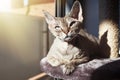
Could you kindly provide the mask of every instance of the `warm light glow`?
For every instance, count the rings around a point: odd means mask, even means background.
[[[24,6],[27,6],[29,1],[28,0],[24,0]]]
[[[0,12],[7,12],[11,10],[11,0],[0,0]]]

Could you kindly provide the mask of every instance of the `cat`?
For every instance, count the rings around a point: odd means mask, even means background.
[[[45,16],[46,22],[48,23],[48,27],[50,31],[56,38],[55,38],[53,43],[46,57],[49,64],[54,67],[57,66],[61,66],[63,73],[64,74],[68,74],[72,73],[75,69],[75,67],[79,64],[87,62],[95,58],[103,58],[104,56],[105,55],[101,54],[100,40],[94,36],[88,33],[87,32],[83,27],[83,22],[82,9],[81,5],[79,1],[75,1],[69,14],[68,14],[64,17],[55,17],[53,16],[48,12],[44,10],[43,11],[43,12]]]
[[[83,28],[82,23],[83,19],[82,12],[81,3],[80,5],[79,1],[75,1],[71,10],[69,14],[62,18],[53,16],[49,13],[47,11],[43,11],[46,20],[48,24],[48,27],[52,34],[56,37],[48,53],[46,59],[47,57],[47,62],[53,66],[56,66],[63,65],[62,68],[64,74],[69,74],[74,71],[76,65],[82,63],[89,61],[94,55],[95,53],[95,56],[99,55],[99,42],[97,38],[87,33]]]

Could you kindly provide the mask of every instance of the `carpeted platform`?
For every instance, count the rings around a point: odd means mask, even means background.
[[[51,65],[46,62],[46,58],[43,58],[40,63],[41,69],[42,70],[48,74],[49,75],[55,78],[58,78],[66,80],[120,80],[119,74],[120,76],[120,58],[114,59],[95,59],[89,62],[82,64],[78,65],[75,70],[74,72],[69,75],[66,75],[62,73],[61,66],[56,67],[52,67]]]

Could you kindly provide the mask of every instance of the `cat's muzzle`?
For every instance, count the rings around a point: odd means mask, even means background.
[[[68,34],[64,39],[65,42],[67,42],[71,41],[79,35],[77,34],[75,34],[73,35],[68,36]]]
[[[72,40],[74,38],[71,36],[66,36],[64,39],[65,42],[68,42]]]

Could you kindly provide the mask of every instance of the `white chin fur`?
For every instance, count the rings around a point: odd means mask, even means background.
[[[70,41],[72,39],[70,38],[65,38],[64,41]]]

